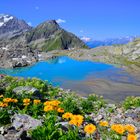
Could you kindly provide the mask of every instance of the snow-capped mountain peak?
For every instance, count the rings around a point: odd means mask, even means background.
[[[26,31],[31,29],[31,27],[23,20],[21,20],[17,18],[14,16],[7,14],[0,14],[0,38],[7,37],[13,37],[13,36],[18,34],[16,33],[20,34]]]
[[[14,17],[10,15],[2,14],[0,16],[0,27],[6,24],[8,21],[13,19]]]

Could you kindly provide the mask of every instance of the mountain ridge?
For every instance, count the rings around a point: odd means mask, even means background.
[[[126,44],[133,41],[135,38],[139,38],[136,36],[126,36],[126,37],[112,38],[108,39],[110,38],[102,40],[93,40],[93,39],[89,41],[85,41],[86,44],[91,48],[93,48],[101,46],[112,46],[113,44],[113,46],[117,45],[121,45]]]
[[[43,22],[34,28],[31,27],[25,23],[25,25],[23,20],[20,20],[9,15],[6,15],[6,18],[10,18],[8,22],[4,23],[0,28],[0,32],[1,32],[6,35],[1,38],[0,39],[0,63],[1,61],[0,67],[17,67],[26,66],[40,60],[41,53],[43,52],[47,52],[53,50],[68,50],[80,48],[88,48],[83,41],[73,34],[61,28],[55,20],[50,20]],[[5,16],[1,17],[1,22],[2,20],[4,21]],[[18,24],[20,28],[13,28]],[[10,31],[9,28],[7,30],[7,26],[9,27],[10,25]],[[13,24],[13,19],[15,24]],[[20,27],[20,25],[24,25],[22,26]]]

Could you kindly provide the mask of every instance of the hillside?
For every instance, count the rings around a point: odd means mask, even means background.
[[[103,57],[101,59],[99,56],[99,60],[104,61],[110,63],[126,65],[126,66],[129,65],[134,64],[139,66],[140,64],[140,38],[138,38],[133,41],[127,44],[123,45],[108,46],[104,47],[99,47],[92,50],[93,53],[95,57],[100,55],[101,56]]]
[[[52,20],[46,21],[40,24],[36,27],[34,28],[30,27],[22,20],[20,20],[14,17],[13,16],[3,15],[2,17],[1,15],[0,33],[2,33],[6,35],[0,37],[0,67],[5,67],[3,68],[12,67],[17,67],[26,66],[40,60],[41,53],[44,52],[52,50],[69,50],[77,48],[87,48],[87,46],[77,37],[73,34],[68,32],[60,27],[55,20]],[[4,17],[8,18],[8,21],[4,23]]]
[[[138,38],[133,41],[128,43],[128,44],[121,45],[107,46],[102,46],[90,49],[84,49],[74,50],[67,52],[65,52],[68,56],[79,60],[85,60],[96,61],[113,64],[117,64],[119,66],[126,67],[131,70],[134,70],[134,72],[140,71],[140,38]],[[58,52],[61,54],[64,52]]]

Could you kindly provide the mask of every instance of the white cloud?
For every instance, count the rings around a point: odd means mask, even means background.
[[[29,24],[27,25],[32,26],[32,23],[30,22],[27,23]]]
[[[83,36],[81,39],[82,40],[86,42],[91,41],[91,38]]]
[[[37,10],[39,10],[39,7],[37,6],[34,8]]]
[[[57,19],[56,21],[58,24],[62,23],[66,23],[66,20],[61,19]]]

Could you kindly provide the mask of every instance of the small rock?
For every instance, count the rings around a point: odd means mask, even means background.
[[[95,123],[97,121],[99,121],[104,118],[103,117],[102,115],[99,115],[95,118],[94,119]]]
[[[68,131],[68,124],[70,123],[66,122],[61,122],[54,124],[57,125],[61,125],[61,128],[66,131]]]
[[[17,140],[19,137],[17,139],[16,135],[17,131],[13,130],[9,130],[11,131],[8,131],[8,133],[4,135],[4,138],[7,140]]]

